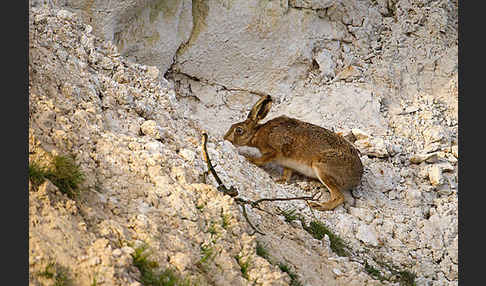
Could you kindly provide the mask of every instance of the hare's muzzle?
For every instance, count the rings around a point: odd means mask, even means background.
[[[229,131],[224,135],[223,139],[228,141],[232,143],[233,142],[233,138],[231,130]]]

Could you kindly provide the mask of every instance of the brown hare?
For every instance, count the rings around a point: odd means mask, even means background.
[[[281,116],[270,120],[262,124],[257,123],[268,115],[273,99],[268,95],[262,97],[253,107],[245,121],[233,124],[224,136],[224,139],[229,141],[236,146],[248,146],[258,148],[262,155],[258,157],[246,156],[249,161],[259,166],[269,162],[274,162],[284,167],[282,177],[276,182],[287,182],[290,178],[293,170],[310,177],[318,179],[330,192],[330,200],[326,202],[308,202],[311,207],[318,210],[332,210],[344,202],[342,191],[349,190],[359,184],[363,173],[363,167],[358,152],[353,145],[340,135],[321,127],[285,116]]]

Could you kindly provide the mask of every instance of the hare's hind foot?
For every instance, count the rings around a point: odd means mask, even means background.
[[[327,188],[330,193],[330,200],[326,202],[309,202],[309,206],[317,210],[321,211],[332,210],[344,202],[344,197],[339,188],[337,183],[333,176],[328,175],[325,171],[325,166],[321,166],[317,165],[318,166],[314,166],[314,170],[319,181]]]
[[[293,171],[292,170],[292,169],[285,167],[283,167],[283,172],[282,176],[278,179],[275,180],[276,183],[287,183],[290,179]]]
[[[332,210],[343,203],[344,202],[344,198],[342,196],[335,199],[332,199],[328,201],[323,203],[313,202],[309,202],[309,206],[317,210],[322,211]]]

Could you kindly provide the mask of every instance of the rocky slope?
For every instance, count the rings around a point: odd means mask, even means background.
[[[450,22],[457,18],[457,8],[453,2],[435,1],[425,4],[403,1],[358,1],[354,10],[348,1],[291,1],[285,6],[265,6],[253,19],[260,19],[255,26],[236,21],[235,26],[248,26],[270,34],[262,46],[275,49],[272,45],[289,46],[289,38],[276,43],[272,33],[286,33],[283,17],[297,17],[297,22],[305,24],[302,42],[314,40],[305,33],[316,35],[309,27],[326,26],[319,20],[341,27],[344,34],[333,40],[345,43],[327,53],[323,49],[333,41],[322,41],[320,54],[314,52],[310,43],[296,48],[304,59],[281,53],[269,71],[259,65],[248,73],[265,73],[263,81],[244,80],[224,68],[244,67],[219,63],[239,50],[224,49],[227,54],[219,56],[211,49],[204,57],[197,53],[205,43],[219,43],[207,35],[218,25],[214,8],[205,18],[203,30],[195,29],[203,23],[194,14],[189,29],[192,43],[185,32],[175,37],[166,34],[160,38],[179,42],[164,55],[137,57],[137,53],[110,36],[99,22],[116,23],[96,16],[92,27],[85,14],[31,5],[29,20],[29,160],[47,163],[57,154],[73,154],[86,178],[79,199],[67,198],[49,180],[38,188],[29,187],[29,264],[31,285],[49,285],[51,281],[39,274],[52,262],[62,267],[74,285],[140,285],[140,271],[134,266],[132,256],[137,246],[146,243],[161,269],[172,269],[198,285],[288,285],[297,281],[279,268],[279,262],[287,265],[303,285],[400,285],[397,279],[379,279],[376,272],[386,278],[399,271],[416,274],[416,285],[457,285],[458,253],[457,202],[457,27],[451,31]],[[352,136],[361,153],[365,171],[362,184],[346,196],[346,203],[331,212],[313,212],[301,201],[263,203],[262,210],[247,207],[248,217],[265,235],[254,233],[234,199],[217,191],[212,177],[204,183],[201,175],[206,169],[200,150],[202,131],[209,133],[208,152],[224,184],[236,186],[242,199],[309,195],[322,187],[316,182],[295,174],[289,184],[276,184],[273,180],[281,170],[273,165],[260,168],[248,163],[240,153],[255,150],[238,150],[221,138],[230,124],[246,116],[246,111],[259,96],[252,92],[277,92],[275,105],[268,118],[287,114]],[[343,240],[350,253],[339,257],[331,247],[329,236],[315,240],[298,220],[288,223],[280,211],[293,209],[308,221],[319,220]],[[174,16],[184,28],[184,14],[189,3],[193,14],[203,2],[174,1]],[[138,3],[141,13],[156,23],[165,19],[163,15],[150,13],[151,4]],[[271,74],[299,74],[295,83],[283,84]],[[239,1],[211,3],[207,5],[222,5],[227,9],[243,9]],[[234,44],[237,38],[222,32],[213,34]],[[257,243],[268,251],[266,258],[256,254]],[[157,67],[146,65],[156,57]],[[329,37],[324,30],[316,38]],[[351,33],[354,45],[346,44]],[[130,34],[119,37],[130,42]],[[192,44],[179,49],[185,40]],[[282,65],[296,70],[279,70]],[[162,76],[167,70],[170,83]],[[303,63],[295,66],[289,59]]]

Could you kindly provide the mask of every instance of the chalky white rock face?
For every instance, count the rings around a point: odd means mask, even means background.
[[[174,1],[174,21],[153,45],[163,47],[162,41],[172,42],[166,53],[138,55],[146,46],[130,49],[114,40],[115,31],[125,31],[117,36],[134,46],[140,37],[153,35],[156,27],[149,24],[151,19],[160,26],[169,14],[151,12],[155,2],[113,6],[109,2],[56,1],[70,10],[30,8],[29,17],[29,159],[48,162],[53,154],[73,154],[86,176],[81,197],[73,201],[63,195],[48,181],[36,190],[29,188],[29,278],[32,284],[45,282],[37,274],[53,261],[63,266],[76,285],[90,285],[94,278],[104,285],[139,285],[140,275],[131,258],[135,248],[144,242],[148,244],[161,269],[171,268],[203,285],[289,285],[290,277],[277,266],[285,262],[304,285],[387,285],[397,285],[394,281],[378,281],[364,269],[367,261],[387,277],[392,274],[378,262],[415,273],[417,285],[458,285],[457,172],[458,153],[457,126],[457,7],[445,1],[433,6],[400,0],[392,7],[380,0],[374,5],[353,1],[290,1],[286,6],[273,1],[208,1],[209,10],[204,19],[186,16],[189,6],[200,1]],[[252,165],[231,144],[222,141],[222,135],[231,124],[243,118],[258,97],[250,91],[275,91],[292,90],[296,93],[277,93],[269,118],[284,114],[353,136],[347,137],[360,151],[365,171],[361,185],[346,195],[346,202],[331,212],[312,212],[303,201],[268,202],[261,205],[267,212],[247,207],[248,219],[266,235],[254,234],[233,199],[218,192],[212,176],[204,183],[201,175],[206,169],[200,150],[202,130],[209,133],[208,153],[226,186],[234,185],[243,199],[312,195],[323,188],[320,183],[300,175],[294,175],[288,184],[276,184],[273,180],[282,170],[271,164],[262,168]],[[287,223],[278,212],[294,208],[308,223],[315,219],[322,222],[347,245],[350,257],[339,257],[333,250],[329,235],[318,241],[304,230],[302,222]],[[286,47],[270,67],[263,61],[248,71],[241,59],[230,66],[222,64],[235,53],[265,47]],[[268,33],[261,42],[237,37],[239,25],[257,19],[254,33]],[[324,22],[336,27],[336,38],[308,39],[308,35],[326,36]],[[174,59],[180,72],[174,69],[170,82],[162,78]],[[278,37],[287,29],[303,29],[298,37]],[[256,254],[257,240],[267,251],[270,258],[264,259]],[[202,264],[203,249],[212,249],[211,255]],[[225,50],[226,45],[244,40],[245,44]],[[269,56],[263,51],[253,59],[259,61]],[[117,10],[101,19],[100,12]],[[246,14],[230,14],[242,7]],[[229,24],[234,17],[234,24],[216,25],[223,19]],[[246,273],[242,274],[242,265],[249,261]],[[173,32],[177,24],[181,30],[177,37]],[[252,71],[261,76],[261,80],[251,76]],[[115,23],[133,23],[126,27]],[[322,200],[329,199],[325,191]]]
[[[93,28],[93,33],[100,37],[113,43],[118,47],[118,52],[133,61],[157,67],[161,72],[150,74],[160,79],[159,75],[163,75],[172,65],[174,56],[180,46],[188,41],[191,35],[193,27],[192,1],[188,0],[154,1],[132,1],[128,0],[112,1],[97,0],[93,1],[75,0],[62,0],[54,2],[56,6],[64,7],[75,13]],[[41,7],[43,2],[54,3],[53,1],[30,0],[31,6]],[[62,15],[70,12],[63,10]]]
[[[51,261],[66,268],[66,272],[75,285],[90,285],[94,279],[104,285],[137,285],[141,275],[134,267],[131,254],[142,242],[147,243],[152,252],[151,259],[157,261],[161,267],[174,269],[184,277],[199,281],[201,285],[249,285],[248,280],[244,278],[235,257],[258,262],[249,264],[248,270],[253,281],[266,285],[286,285],[290,279],[266,260],[258,258],[255,252],[255,238],[247,234],[247,225],[241,221],[241,214],[232,199],[217,192],[213,186],[195,183],[205,164],[199,157],[200,131],[194,123],[181,118],[170,104],[171,91],[165,83],[156,81],[156,72],[150,67],[131,63],[117,55],[116,47],[92,35],[87,27],[72,14],[62,10],[31,9],[29,23],[30,126],[29,135],[30,159],[48,162],[51,154],[73,154],[86,176],[81,197],[74,201],[61,194],[49,180],[36,190],[31,188],[29,194],[29,213],[30,225],[29,248],[30,282],[44,283],[39,274]],[[204,265],[199,265],[202,245],[213,249],[213,254]],[[226,220],[221,227],[223,215]],[[212,233],[207,230],[214,225]]]

